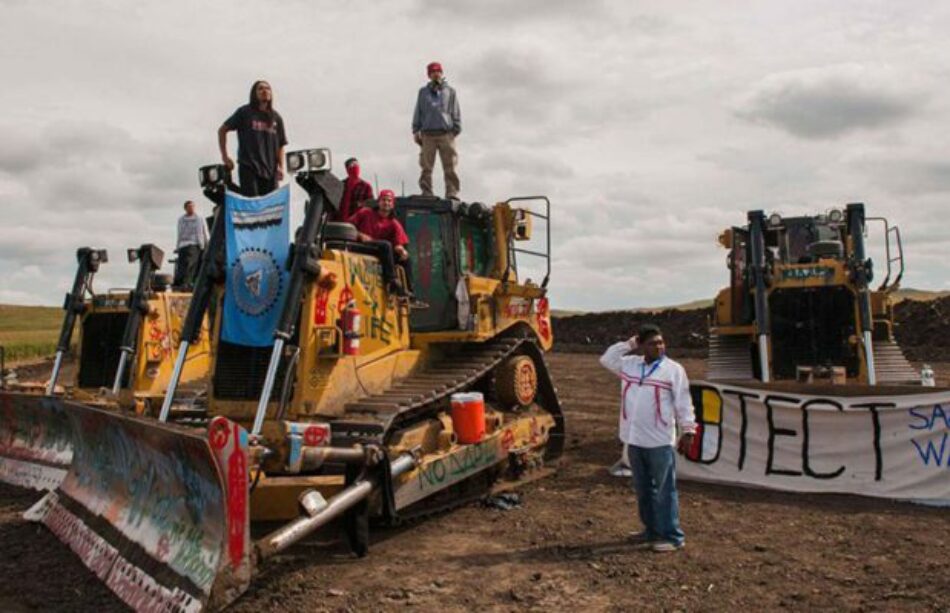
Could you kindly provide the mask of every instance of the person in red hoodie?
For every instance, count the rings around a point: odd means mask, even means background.
[[[377,245],[382,252],[381,262],[384,276],[389,283],[391,290],[401,296],[408,296],[409,292],[399,281],[395,274],[394,263],[398,263],[405,271],[407,281],[411,287],[408,246],[409,239],[402,225],[395,216],[395,195],[392,190],[384,189],[379,192],[378,210],[370,207],[362,207],[347,220],[357,228],[359,241]]]
[[[338,222],[349,220],[367,201],[374,199],[372,186],[360,177],[360,164],[356,158],[348,158],[344,165],[348,176],[344,181],[344,190],[338,211],[331,213],[329,221]]]

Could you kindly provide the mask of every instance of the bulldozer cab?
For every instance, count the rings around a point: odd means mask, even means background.
[[[480,203],[465,204],[456,201],[417,197],[397,198],[396,214],[410,238],[409,246],[411,274],[416,297],[427,304],[427,308],[413,310],[410,317],[411,330],[422,332],[456,329],[458,325],[456,291],[460,279],[467,273],[479,276],[487,275],[492,265],[491,222],[491,209]]]
[[[413,310],[410,316],[410,329],[419,333],[475,329],[487,319],[478,312],[477,302],[493,302],[489,310],[518,317],[543,311],[546,318],[546,287],[550,274],[550,203],[546,197],[513,198],[490,207],[478,202],[470,203],[419,197],[397,198],[396,214],[411,239],[408,246],[415,296],[427,304],[428,308]],[[518,254],[543,260],[544,277],[540,284],[519,278]],[[515,246],[521,242],[532,241],[533,219],[545,221],[543,238],[537,238],[546,245],[543,251]],[[541,203],[544,213],[518,206],[523,202]],[[478,321],[465,321],[466,310]]]
[[[766,233],[766,246],[771,249],[772,256],[779,264],[804,264],[816,262],[821,258],[844,259],[844,227],[840,224],[831,223],[825,215],[812,217],[795,217],[783,219]]]

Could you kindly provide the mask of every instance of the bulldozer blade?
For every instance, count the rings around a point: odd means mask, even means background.
[[[0,392],[0,481],[37,490],[53,490],[64,480],[73,457],[71,425],[58,401],[52,398],[33,394],[6,392]]]
[[[85,565],[124,602],[138,611],[198,611],[206,608],[219,609],[238,597],[248,586],[253,570],[248,501],[248,439],[246,430],[222,417],[215,418],[207,430],[190,429],[118,414],[76,403],[59,401],[74,431],[73,461],[63,482],[24,514],[27,519],[43,523],[79,556]]]

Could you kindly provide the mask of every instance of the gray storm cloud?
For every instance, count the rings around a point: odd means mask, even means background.
[[[409,133],[410,115],[426,62],[439,59],[459,93],[465,127],[459,143],[463,198],[492,203],[517,195],[545,194],[551,198],[554,266],[550,287],[555,308],[605,309],[670,304],[711,297],[728,279],[716,235],[727,226],[743,223],[750,208],[802,213],[858,201],[902,226],[908,265],[905,286],[950,288],[944,253],[950,228],[942,224],[950,182],[950,146],[939,136],[950,131],[950,41],[950,9],[934,3],[911,10],[848,0],[752,3],[742,7],[717,2],[634,4],[611,0],[600,2],[396,0],[376,6],[261,0],[143,3],[133,11],[117,11],[115,2],[0,2],[0,68],[8,85],[0,90],[0,213],[0,302],[58,304],[73,273],[75,248],[86,244],[121,253],[127,247],[153,241],[170,252],[182,200],[194,199],[204,214],[211,210],[197,186],[196,169],[217,159],[214,130],[246,97],[249,84],[261,76],[271,81],[293,147],[329,146],[337,161],[357,155],[370,181],[408,193],[416,192],[418,150]],[[135,268],[116,259],[100,274],[99,287],[129,285]],[[299,217],[303,196],[295,186],[292,207]]]
[[[767,77],[755,86],[736,110],[738,116],[755,122],[772,125],[798,137],[809,139],[831,139],[862,129],[878,129],[893,126],[911,116],[921,108],[922,101],[918,92],[908,88],[906,80],[899,72],[856,65],[842,65],[784,72]]]

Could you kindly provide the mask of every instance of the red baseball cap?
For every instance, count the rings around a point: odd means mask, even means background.
[[[393,197],[391,198],[395,199],[395,195],[392,189],[384,189],[379,192],[379,198],[377,199],[381,200],[386,196]]]
[[[430,74],[435,71],[444,72],[441,63],[437,62],[432,62],[427,65],[427,74]]]

